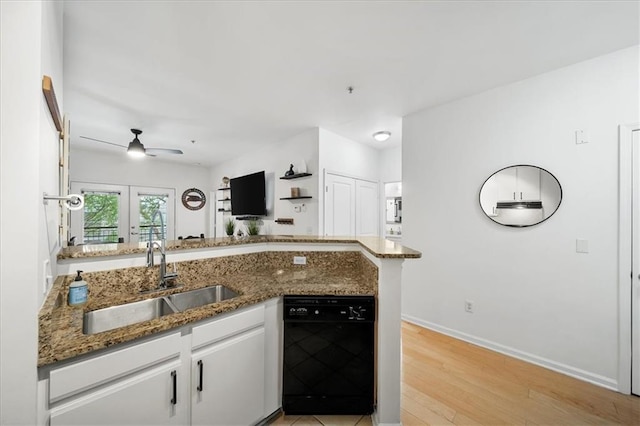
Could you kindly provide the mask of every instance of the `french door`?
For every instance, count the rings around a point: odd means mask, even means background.
[[[124,242],[129,243],[148,241],[150,229],[153,240],[160,239],[163,231],[167,239],[175,239],[175,188],[158,188],[79,182],[71,182],[71,192],[84,195],[85,201],[85,207],[81,210],[70,212],[70,238],[75,237],[75,244],[98,244]],[[151,223],[152,216],[156,210],[161,210],[164,228],[160,228],[160,221],[157,216],[155,221]]]

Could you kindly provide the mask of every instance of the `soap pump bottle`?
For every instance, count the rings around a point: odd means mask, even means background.
[[[68,296],[68,304],[71,306],[77,306],[82,305],[87,302],[88,298],[88,286],[86,280],[85,282],[81,275],[82,271],[77,269],[77,275],[72,283],[70,284]]]

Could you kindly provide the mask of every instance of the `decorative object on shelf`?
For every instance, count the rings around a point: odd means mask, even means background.
[[[235,221],[231,218],[229,218],[225,223],[225,232],[227,236],[233,236],[235,231]]]
[[[190,210],[200,210],[206,203],[206,197],[204,193],[200,190],[196,188],[191,188],[184,191],[182,195],[182,202],[185,207]]]
[[[250,220],[246,226],[247,234],[251,236],[252,235],[258,235],[260,230],[260,226],[258,221],[256,220]]]
[[[291,187],[290,190],[291,194],[291,198],[296,198],[300,197],[300,188],[298,187]]]
[[[294,219],[292,218],[277,218],[275,221],[276,223],[286,225],[293,225],[294,223]]]
[[[222,184],[220,188],[222,189],[226,189],[229,188],[229,184],[230,180],[229,177],[225,176],[222,179]]]
[[[293,176],[295,173],[293,169],[294,169],[294,165],[292,164],[290,164],[290,167],[288,171],[286,171],[284,176]]]

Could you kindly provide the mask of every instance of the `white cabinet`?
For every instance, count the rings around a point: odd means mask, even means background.
[[[46,391],[41,407],[51,426],[66,425],[188,425],[254,425],[281,407],[282,314],[280,297],[266,302],[213,318],[160,337],[130,344],[73,362],[40,371]]]
[[[185,399],[184,385],[188,378],[180,358],[181,350],[180,332],[168,335],[80,361],[52,370],[49,375],[49,386],[50,422],[51,426],[64,425],[104,425],[127,424],[180,425],[188,422],[188,403]]]
[[[259,327],[193,353],[191,366],[192,370],[192,425],[248,425],[256,423],[264,417],[264,327]]]
[[[540,200],[540,169],[528,166],[519,166],[505,169],[501,171],[494,176],[496,180],[498,195],[498,201],[520,201],[525,200],[527,201]]]
[[[182,371],[179,360],[133,376],[91,393],[80,397],[65,405],[60,406],[52,410],[50,426],[67,425],[184,425],[187,421],[187,411],[185,402],[181,401],[178,394],[181,382],[189,378]]]
[[[265,387],[265,304],[261,304],[194,327],[192,333],[192,347],[196,349],[191,354],[191,408],[193,425],[247,425],[256,423],[264,417]]]

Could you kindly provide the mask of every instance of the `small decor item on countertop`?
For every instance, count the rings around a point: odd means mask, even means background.
[[[77,275],[72,283],[69,287],[68,300],[68,304],[71,306],[78,306],[82,305],[86,303],[88,299],[88,286],[81,276],[82,271],[77,269]]]
[[[300,188],[298,187],[291,187],[291,196],[292,198],[296,198],[300,196]]]
[[[289,170],[285,172],[284,176],[291,176],[295,174],[294,170],[294,165],[292,164],[290,164],[290,168]]]
[[[259,235],[260,227],[260,226],[257,220],[250,220],[247,225],[246,230],[247,228],[247,234],[250,235]]]
[[[225,223],[225,232],[227,236],[233,236],[233,235],[235,231],[235,221],[231,218],[229,218]]]

